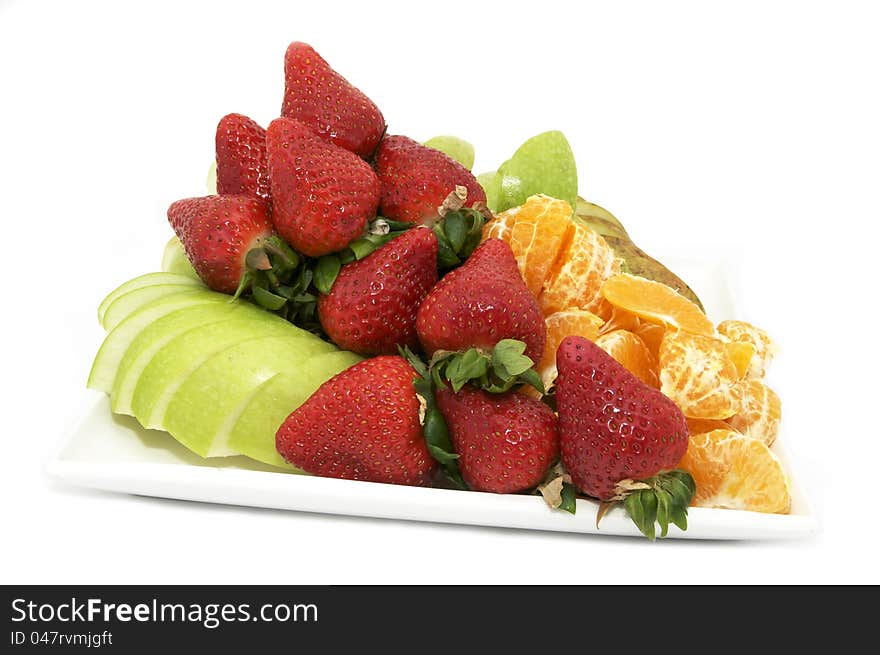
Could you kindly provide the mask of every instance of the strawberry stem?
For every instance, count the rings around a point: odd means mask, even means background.
[[[457,462],[459,455],[454,452],[446,423],[436,403],[435,388],[428,368],[422,360],[407,347],[398,347],[400,353],[411,365],[418,375],[413,381],[416,392],[425,401],[423,431],[429,453],[440,464],[443,471],[454,485],[463,490],[468,488],[461,475]]]
[[[253,280],[253,276],[250,271],[246,271],[241,277],[239,284],[231,300],[236,300],[244,293],[247,288],[249,288]]]
[[[687,514],[690,503],[696,490],[696,486],[691,475],[682,469],[675,469],[660,472],[648,479],[639,481],[626,480],[618,484],[616,497],[601,504],[597,518],[597,524],[612,506],[622,501],[627,513],[642,533],[652,541],[656,538],[655,524],[660,526],[660,538],[667,537],[669,524],[672,523],[683,531],[687,529]]]
[[[273,256],[275,267],[291,270],[295,269],[300,263],[300,256],[287,244],[278,237],[273,236],[263,242],[262,247],[265,251]]]
[[[519,384],[529,384],[543,394],[545,390],[540,377],[533,368],[534,362],[524,354],[526,346],[523,342],[511,339],[500,340],[490,351],[478,348],[471,348],[464,351],[436,351],[429,364],[429,372],[436,387],[444,387],[448,382],[456,394],[466,383],[471,383],[490,393],[504,393]]]
[[[438,240],[438,264],[441,271],[446,271],[461,265],[479,244],[482,238],[482,228],[486,221],[485,216],[477,210],[468,208],[460,208],[453,211],[447,211],[442,219],[435,223],[432,228]]]

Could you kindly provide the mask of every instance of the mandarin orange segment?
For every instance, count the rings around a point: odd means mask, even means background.
[[[661,343],[666,332],[666,330],[663,326],[647,322],[641,322],[638,328],[634,331],[645,343],[655,358],[659,358],[659,352]]]
[[[637,315],[643,320],[699,335],[710,336],[715,334],[715,327],[698,306],[665,284],[629,274],[617,274],[602,283],[601,292],[605,299],[613,305]]]
[[[745,378],[748,372],[755,352],[755,348],[752,344],[745,342],[730,342],[725,344],[728,354],[735,365],[740,379]]]
[[[661,392],[674,401],[688,418],[726,419],[739,412],[742,405],[742,391],[738,372],[723,342],[716,338],[681,332],[667,331],[661,343],[659,355],[659,373]]]
[[[563,339],[572,335],[582,336],[595,341],[603,322],[601,318],[585,310],[571,309],[553,313],[545,319],[547,334],[543,356],[536,368],[544,383],[545,389],[549,389],[555,381],[557,375],[556,362],[556,352]]]
[[[745,343],[754,346],[754,352],[749,365],[748,376],[759,379],[763,377],[772,359],[776,353],[776,347],[767,333],[763,330],[747,322],[734,320],[727,320],[718,324],[717,329],[720,334],[727,338],[733,343]]]
[[[720,429],[708,433],[691,435],[688,450],[678,466],[693,475],[696,486],[696,493],[692,502],[694,506],[745,510],[770,513],[788,513],[791,501],[788,479],[778,459],[762,441],[728,430]]]
[[[596,303],[594,308],[589,311],[591,311],[602,318],[606,321],[610,321],[613,316],[614,306],[612,305],[600,295]]]
[[[609,304],[611,309],[605,324],[600,331],[601,335],[616,330],[626,330],[632,332],[636,332],[641,324],[640,319],[635,314]]]
[[[511,233],[519,208],[513,208],[498,215],[493,219],[485,224],[483,228],[483,232],[481,242],[489,238],[497,238],[509,243]]]
[[[530,196],[524,204],[501,213],[484,227],[483,240],[487,238],[500,238],[510,245],[524,280],[530,291],[537,297],[540,293],[549,270],[556,259],[563,243],[574,224],[571,218],[573,210],[567,202],[542,195]]]
[[[741,411],[727,420],[733,429],[743,434],[760,440],[770,447],[778,436],[781,419],[781,402],[777,394],[759,380],[751,379],[745,382],[743,386],[743,405]]]
[[[720,429],[730,429],[730,425],[724,421],[715,419],[702,419],[686,418],[687,426],[688,424],[689,434],[693,435],[705,433]]]
[[[602,335],[595,339],[596,344],[645,383],[655,388],[660,388],[657,370],[657,361],[640,337],[628,330],[616,330]]]
[[[585,226],[578,223],[572,223],[572,228],[561,248],[558,257],[551,267],[545,280],[539,302],[545,316],[560,311],[571,308],[577,308],[594,311],[599,308],[601,299],[600,290],[604,281],[619,271],[620,263],[613,250],[602,236]]]

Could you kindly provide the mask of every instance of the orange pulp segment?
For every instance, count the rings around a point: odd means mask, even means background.
[[[725,346],[731,359],[735,365],[740,379],[744,378],[748,373],[755,352],[755,348],[751,343],[743,342],[728,342]]]
[[[716,338],[681,332],[667,331],[661,343],[659,355],[659,375],[662,392],[677,404],[687,418],[726,419],[741,411],[742,391],[738,372],[723,342]]]
[[[637,315],[643,320],[699,335],[710,336],[715,334],[715,327],[698,306],[665,284],[629,274],[618,274],[605,280],[601,288],[602,295],[613,305]]]
[[[636,332],[640,326],[641,322],[639,318],[635,314],[609,304],[610,311],[605,324],[599,332],[603,334],[617,330],[626,330],[632,332]]]
[[[730,425],[724,421],[715,419],[702,419],[686,418],[687,426],[688,424],[689,434],[693,435],[710,432],[714,430],[723,429],[730,429]]]
[[[509,244],[510,240],[510,234],[515,223],[519,208],[515,207],[508,210],[497,215],[490,221],[484,224],[481,242],[491,238],[497,238],[503,240]]]
[[[542,195],[536,195],[529,198],[524,204],[501,213],[484,228],[484,239],[493,236],[506,241],[511,247],[523,278],[532,294],[537,297],[540,293],[549,270],[556,259],[564,240],[572,227],[572,208],[567,202]]]
[[[754,346],[754,352],[749,364],[748,377],[759,378],[763,377],[769,364],[776,352],[776,348],[766,331],[744,321],[728,320],[718,324],[717,329],[720,334],[727,338],[733,343],[746,343]]]
[[[657,372],[657,361],[640,337],[628,330],[615,330],[600,336],[595,340],[596,344],[646,384],[655,388],[660,388]]]
[[[620,263],[613,250],[607,243],[603,237],[588,227],[572,222],[572,226],[561,248],[556,260],[548,271],[539,300],[540,305],[545,316],[564,309],[577,308],[595,312],[599,307],[601,299],[600,290],[604,281],[619,271]]]
[[[745,382],[743,386],[743,401],[741,411],[728,419],[728,422],[733,429],[743,434],[760,440],[770,447],[778,436],[781,419],[781,402],[777,394],[759,380],[751,379]]]
[[[719,429],[708,433],[691,435],[688,450],[678,466],[691,473],[696,484],[696,493],[692,502],[694,506],[745,510],[770,513],[788,513],[791,502],[788,479],[778,459],[762,441],[729,430]]]
[[[655,357],[659,359],[659,352],[662,341],[666,331],[663,326],[647,322],[640,322],[640,325],[634,331],[643,341]]]

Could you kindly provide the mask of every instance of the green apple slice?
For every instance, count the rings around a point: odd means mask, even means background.
[[[169,272],[158,272],[142,275],[127,281],[112,291],[103,299],[98,308],[98,321],[103,324],[105,313],[110,305],[121,296],[137,289],[155,285],[170,284],[176,284],[198,286],[205,286],[198,280],[193,280],[191,277]]]
[[[542,194],[567,201],[574,211],[577,203],[578,185],[576,165],[570,145],[564,135],[558,131],[549,131],[530,138],[520,146],[511,158],[499,167],[495,180],[484,182],[494,189],[496,184],[500,192],[493,208],[491,203],[486,203],[495,211],[502,211],[523,204],[531,195]]]
[[[111,398],[111,408],[114,413],[133,415],[132,402],[135,389],[142,373],[156,354],[167,344],[177,337],[191,330],[205,325],[243,318],[253,318],[254,313],[265,311],[243,301],[229,301],[227,296],[220,294],[213,294],[226,300],[221,303],[214,303],[185,308],[181,311],[172,312],[158,319],[136,336],[126,350],[120,362],[112,385]]]
[[[128,348],[135,339],[159,319],[170,313],[199,304],[214,304],[229,305],[228,296],[195,288],[191,291],[172,294],[168,296],[163,296],[148,303],[129,315],[121,321],[106,336],[94,360],[87,384],[90,388],[110,393],[121,362]]]
[[[277,451],[275,447],[275,432],[291,410],[291,399],[286,393],[288,389],[299,387],[298,378],[285,373],[279,373],[260,385],[245,402],[231,430],[229,438],[229,446],[237,452],[257,461],[284,469],[292,473],[305,474],[302,470],[286,462]]]
[[[131,406],[134,415],[145,428],[162,429],[168,403],[182,383],[211,356],[246,340],[275,336],[286,336],[292,339],[307,340],[313,344],[314,352],[333,351],[335,347],[275,316],[263,311],[259,311],[253,316],[204,325],[185,332],[174,338],[157,351],[140,374],[132,396]]]
[[[128,316],[147,304],[159,298],[179,293],[187,293],[198,287],[188,284],[161,284],[149,286],[134,290],[120,296],[110,304],[104,315],[102,324],[105,329],[109,331],[113,329]]]
[[[477,175],[477,181],[484,189],[487,199],[486,204],[489,209],[494,212],[499,212],[498,208],[501,197],[500,178],[497,171],[492,171]]]
[[[229,444],[229,433],[248,400],[262,383],[283,371],[296,371],[323,349],[326,343],[314,338],[291,338],[285,335],[247,340],[215,354],[205,361],[182,382],[168,402],[161,426],[188,448],[203,457],[220,457],[238,454]]]
[[[216,160],[211,162],[206,178],[206,188],[209,195],[217,194],[217,166]]]
[[[472,169],[475,158],[475,153],[473,145],[462,139],[454,136],[446,135],[440,135],[432,138],[425,142],[424,145],[441,151],[464,166],[468,170]]]
[[[186,276],[195,280],[200,281],[199,277],[188,258],[178,237],[173,236],[166,245],[163,252],[162,265],[162,270],[168,273]]]
[[[287,463],[278,453],[275,446],[275,435],[279,427],[288,415],[309,398],[325,381],[360,361],[360,357],[348,351],[340,351],[311,358],[293,370],[282,372],[263,383],[251,397],[232,428],[228,443],[231,449],[263,463],[290,469],[297,472],[301,471]]]

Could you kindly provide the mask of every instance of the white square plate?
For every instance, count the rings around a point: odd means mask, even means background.
[[[549,508],[539,496],[509,495],[409,487],[323,478],[287,473],[242,457],[205,460],[187,450],[166,433],[143,429],[133,418],[112,415],[106,395],[90,391],[84,399],[84,417],[47,465],[47,473],[55,479],[80,486],[139,495],[216,503],[347,515],[597,534],[639,536],[638,531],[622,509],[614,508],[596,527],[596,502],[579,498],[576,516]],[[776,515],[730,510],[690,508],[687,532],[671,527],[668,537],[698,539],[784,539],[802,537],[815,533],[819,527],[796,480],[792,475],[792,507],[789,515]],[[695,287],[714,320],[735,316],[728,282],[731,278],[724,264],[707,265],[672,257],[663,258]],[[773,448],[791,476],[789,463],[777,445]],[[778,442],[785,443],[784,429]]]

